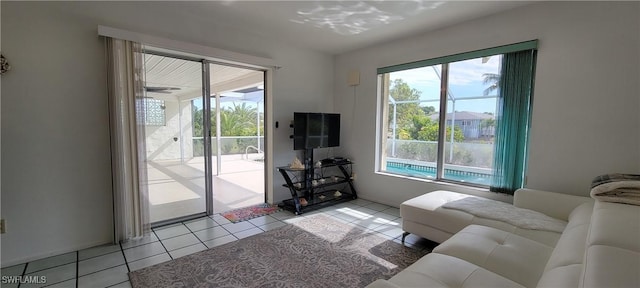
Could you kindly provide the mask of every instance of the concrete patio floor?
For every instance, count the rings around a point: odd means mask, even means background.
[[[205,186],[204,157],[196,157],[187,161],[182,162],[178,160],[148,161],[147,167],[150,208],[150,219],[151,223],[194,214],[205,212]],[[213,205],[214,213],[219,213],[238,208],[264,203],[265,199],[264,190],[264,162],[242,159],[241,155],[226,155],[222,157],[221,174],[213,177]],[[215,167],[216,157],[212,158]]]

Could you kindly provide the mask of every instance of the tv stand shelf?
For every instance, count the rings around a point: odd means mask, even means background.
[[[297,216],[307,211],[321,208],[352,200],[357,198],[357,194],[350,174],[352,162],[345,160],[333,163],[324,162],[324,164],[316,166],[311,159],[307,164],[305,169],[293,169],[287,166],[277,167],[277,169],[282,175],[286,183],[282,185],[290,190],[292,198],[283,201],[280,206],[285,209],[294,212]],[[306,205],[302,205],[302,199],[306,200]],[[336,196],[337,191],[340,195]]]

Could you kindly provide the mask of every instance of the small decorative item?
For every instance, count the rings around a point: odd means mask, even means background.
[[[304,198],[300,198],[300,205],[305,206],[309,205],[308,204],[308,201]]]
[[[4,56],[1,53],[0,56],[0,74],[3,74],[11,69],[11,67]]]
[[[318,180],[319,185],[320,184],[324,184],[326,181],[326,179],[322,178]]]
[[[339,197],[343,194],[337,190],[336,190],[334,194],[335,197]]]
[[[325,195],[321,195],[317,197],[321,200],[322,200],[326,198],[326,196]]]
[[[293,185],[294,187],[299,189],[300,188],[302,187],[301,183],[294,183]]]
[[[332,176],[331,178],[333,182],[337,182],[338,181],[338,177],[336,176]]]
[[[319,168],[322,167],[322,162],[321,161],[317,161],[315,164],[315,167]]]
[[[293,169],[301,169],[301,170],[305,168],[303,164],[301,162],[296,156],[293,161],[290,165],[290,168]]]
[[[312,180],[312,186],[317,186],[318,185],[318,181],[316,180]]]

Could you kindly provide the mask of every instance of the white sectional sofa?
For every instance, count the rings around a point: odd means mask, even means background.
[[[441,243],[434,250],[389,280],[380,279],[367,286],[371,288],[382,287],[640,287],[640,206],[596,201],[590,198],[521,188],[515,193],[513,209],[520,214],[522,208],[539,212],[567,223],[563,230],[557,232],[540,229],[532,229],[499,220],[482,217],[463,211],[443,207],[450,202],[473,196],[445,191],[436,191],[404,202],[400,207],[404,231]]]

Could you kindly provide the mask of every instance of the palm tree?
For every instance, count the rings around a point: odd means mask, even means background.
[[[232,108],[229,108],[229,112],[233,113],[233,114],[238,116],[239,119],[244,122],[249,121],[253,123],[255,123],[257,108],[251,108],[246,105],[248,104],[244,102],[239,105],[237,105],[234,103]]]
[[[495,127],[495,119],[493,118],[486,118],[488,119],[483,119],[480,124],[481,128],[482,131],[486,138],[488,139],[491,135],[489,135],[489,132],[491,127]]]
[[[234,103],[233,107],[222,109],[220,117],[221,124],[220,122],[221,131],[223,136],[247,136],[256,134],[256,108],[250,108],[244,103],[237,105]]]
[[[484,73],[483,75],[484,81],[483,79],[483,84],[489,84],[489,88],[488,86],[484,91],[484,95],[486,96],[495,91],[498,90],[500,82],[501,75],[500,74],[490,73]]]

